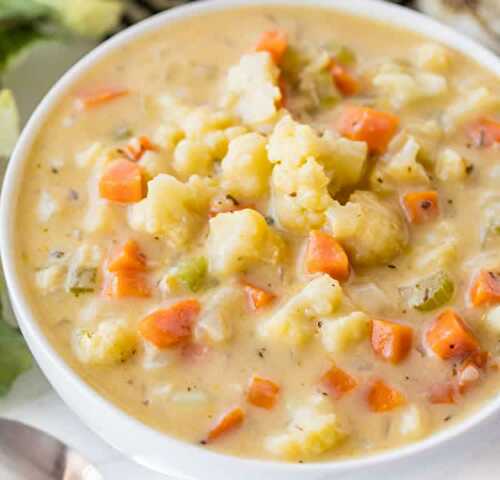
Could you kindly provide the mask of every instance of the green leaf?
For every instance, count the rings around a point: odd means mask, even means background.
[[[27,25],[19,25],[8,28],[0,28],[0,74],[4,72],[15,63],[27,49],[37,42],[46,38],[46,34],[40,31],[37,26],[25,24]]]

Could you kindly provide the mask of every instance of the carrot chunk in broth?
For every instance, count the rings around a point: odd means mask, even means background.
[[[251,310],[256,311],[272,303],[276,297],[274,294],[266,290],[260,288],[248,283],[244,283],[244,289],[247,299],[248,304]]]
[[[269,410],[273,408],[277,402],[280,391],[280,386],[271,380],[254,374],[250,381],[247,392],[247,398],[248,402],[255,406]]]
[[[208,443],[212,442],[224,435],[228,434],[229,432],[233,431],[242,425],[245,419],[245,413],[243,409],[239,406],[231,409],[220,417],[216,423],[213,427],[209,432],[207,438],[205,442]]]
[[[500,121],[489,118],[482,118],[468,126],[467,133],[475,146],[481,148],[487,148],[492,146],[496,143],[500,143]]]
[[[288,37],[285,31],[277,30],[269,30],[271,31],[264,32],[257,43],[256,48],[257,51],[265,51],[269,52],[275,63],[278,64],[280,63],[283,56],[288,47]]]
[[[117,299],[130,297],[141,298],[149,297],[152,294],[147,280],[144,274],[140,272],[131,270],[118,270],[118,271],[107,273],[106,276],[103,292],[105,296]]]
[[[472,353],[478,352],[480,349],[479,343],[460,316],[456,312],[451,309],[447,309],[436,318],[426,333],[426,339],[429,346],[440,358],[445,359],[464,357]]]
[[[357,94],[360,89],[360,85],[358,79],[350,72],[348,68],[343,65],[332,59],[331,66],[330,70],[334,81],[337,87],[341,93],[345,96],[352,96]]]
[[[140,166],[135,163],[125,159],[118,159],[109,164],[99,182],[99,191],[101,197],[111,201],[122,203],[134,203],[139,201],[145,196],[144,180]]]
[[[111,87],[88,93],[82,94],[78,96],[77,103],[78,108],[85,110],[91,109],[105,104],[110,102],[121,97],[128,95],[129,91],[124,88],[111,88]]]
[[[395,134],[399,126],[399,118],[394,114],[387,112],[378,111],[371,108],[351,105],[345,108],[341,114],[337,122],[337,130],[344,136],[352,140],[361,141],[366,142],[371,153],[375,153],[380,154],[385,152],[389,143]]]
[[[132,139],[127,145],[124,150],[124,152],[130,160],[136,161],[140,160],[143,155],[146,151],[155,151],[156,147],[147,136],[141,136]]]
[[[187,341],[191,338],[193,325],[200,312],[201,308],[200,303],[194,299],[180,301],[166,308],[157,310],[144,318],[139,325],[139,334],[144,338],[152,343],[160,349],[176,346]]]
[[[435,384],[430,387],[428,394],[428,399],[430,403],[435,404],[452,404],[456,403],[456,398],[457,390],[456,385],[452,382],[444,382],[446,383]]]
[[[375,353],[381,357],[393,363],[398,363],[405,359],[411,349],[412,343],[413,331],[411,327],[393,322],[382,320],[372,320],[371,344]]]
[[[306,268],[309,273],[316,273],[320,272],[329,274],[331,277],[341,281],[347,280],[350,272],[349,261],[346,253],[342,246],[330,235],[324,232],[317,230],[310,232],[306,254]]]
[[[471,300],[474,306],[482,306],[484,305],[500,303],[500,274],[493,271],[481,270],[474,280],[470,292]]]
[[[368,404],[371,410],[378,413],[390,411],[406,404],[407,403],[406,398],[402,393],[390,386],[381,380],[376,380],[370,385],[367,397]]]
[[[336,399],[340,398],[357,387],[358,383],[356,379],[343,370],[333,365],[320,379],[320,385],[332,398]]]
[[[434,219],[439,215],[439,208],[438,193],[435,191],[420,191],[418,192],[410,192],[404,195],[402,201],[405,212],[409,222],[413,224],[421,224]]]
[[[138,244],[133,240],[129,240],[120,247],[119,247],[112,257],[108,265],[108,270],[111,272],[115,272],[124,270],[139,271],[145,271],[146,267],[146,257],[140,250]]]

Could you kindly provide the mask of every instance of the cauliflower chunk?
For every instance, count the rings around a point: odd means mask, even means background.
[[[257,133],[250,133],[239,136],[230,142],[228,152],[221,164],[222,176],[222,184],[226,191],[238,198],[244,200],[255,199],[267,192],[269,178],[272,167],[267,158],[266,145],[266,138]]]
[[[429,183],[429,179],[423,166],[417,162],[417,156],[421,146],[416,142],[415,138],[410,136],[406,141],[403,146],[389,161],[382,170],[388,175],[388,177],[397,183]]]
[[[233,331],[233,322],[239,315],[242,311],[242,307],[244,303],[243,293],[241,287],[232,285],[230,286],[220,287],[216,292],[211,294],[207,301],[202,303],[204,306],[197,324],[195,331],[195,338],[200,341],[207,341],[210,343],[220,343],[227,342],[232,337]]]
[[[151,179],[161,173],[167,173],[170,169],[170,157],[163,152],[153,151],[147,150],[149,151],[144,152],[141,158],[138,162],[149,179]]]
[[[343,245],[348,251],[354,263],[358,265],[372,265],[386,262],[399,255],[407,243],[408,238],[406,227],[401,215],[379,200],[373,193],[364,191],[356,191],[351,196],[349,202],[343,206],[337,202],[328,210],[327,215],[332,233]]]
[[[267,224],[263,216],[257,211],[250,209],[245,209],[239,211],[219,214],[209,221],[209,233],[207,243],[207,248],[210,270],[215,276],[222,277],[240,272],[259,262],[274,264],[280,259],[284,245],[282,239]]]
[[[242,56],[239,63],[229,69],[227,80],[227,95],[224,101],[224,106],[234,110],[242,119],[245,124],[255,125],[272,122],[277,114],[277,104],[281,99],[281,92],[277,85],[279,75],[279,71],[268,52],[257,52],[248,54]]]
[[[313,458],[335,447],[346,437],[346,433],[341,429],[337,417],[334,413],[322,414],[315,409],[310,407],[302,407],[296,411],[286,433],[268,437],[265,443],[267,449],[274,454],[289,460],[306,459]]]
[[[496,335],[500,334],[500,306],[496,306],[491,308],[483,317],[483,324],[489,332]]]
[[[269,160],[273,163],[280,163],[297,166],[305,162],[308,158],[312,157],[317,158],[324,153],[325,147],[317,133],[308,125],[299,123],[294,121],[291,116],[285,115],[276,125],[269,139],[268,150]]]
[[[211,172],[214,160],[208,148],[199,140],[187,138],[180,141],[175,148],[173,162],[173,168],[180,178],[185,180],[194,174],[207,175]]]
[[[62,287],[64,283],[66,275],[67,269],[67,265],[60,263],[56,263],[36,272],[35,281],[38,288],[45,294],[53,293]]]
[[[86,168],[94,165],[99,157],[104,154],[104,148],[102,144],[98,142],[95,142],[86,149],[76,154],[75,161],[78,167],[82,168]]]
[[[89,207],[83,221],[83,228],[87,233],[105,232],[111,230],[115,220],[115,213],[112,205],[106,199],[95,199],[93,202],[89,202]]]
[[[199,214],[206,210],[212,194],[210,186],[198,177],[191,177],[188,183],[182,183],[174,177],[166,174],[160,174],[148,183],[148,193],[146,198],[130,207],[128,219],[129,224],[132,229],[164,237],[171,244],[178,247],[184,245],[193,238],[200,228],[202,218]]]
[[[298,293],[285,304],[271,317],[259,326],[259,334],[264,337],[270,337],[294,345],[301,345],[307,342],[314,333],[314,318],[327,316],[334,312],[340,305],[343,297],[342,290],[338,282],[325,273],[313,279]]]
[[[77,357],[82,363],[102,365],[106,365],[124,362],[136,352],[138,340],[137,335],[130,329],[125,321],[121,320],[107,320],[100,323],[96,329],[92,331],[88,329],[77,329],[74,334],[73,343],[73,349]]]
[[[394,438],[400,438],[404,440],[415,440],[421,438],[427,433],[428,427],[428,419],[425,411],[420,407],[414,404],[406,406],[399,414],[398,417],[394,418],[390,429],[390,435]]]
[[[331,353],[339,353],[345,351],[368,336],[370,328],[370,320],[367,315],[362,312],[354,312],[346,316],[324,321],[321,331],[321,338],[324,348]]]
[[[417,67],[421,69],[431,71],[435,73],[444,73],[448,70],[450,61],[449,52],[446,48],[438,44],[428,43],[420,46],[416,49],[415,56],[415,62]]]
[[[40,198],[37,207],[37,214],[38,218],[41,223],[46,223],[56,214],[60,211],[62,207],[59,201],[49,191],[43,190],[40,195]]]
[[[329,180],[325,173],[323,167],[311,156],[304,164],[300,166],[281,164],[275,166],[272,175],[272,199],[274,211],[279,222],[283,227],[301,233],[306,233],[312,228],[319,228],[325,221],[325,211],[334,203],[328,191]]]
[[[438,154],[435,170],[437,178],[442,181],[458,181],[463,180],[467,177],[466,168],[466,163],[460,154],[454,150],[447,147]]]

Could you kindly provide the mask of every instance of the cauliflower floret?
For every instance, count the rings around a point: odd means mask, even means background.
[[[318,134],[308,125],[299,123],[294,121],[291,116],[286,115],[277,123],[269,139],[268,150],[269,160],[273,163],[279,163],[297,166],[305,162],[308,158],[312,157],[317,158],[325,152],[325,146]]]
[[[483,324],[489,332],[496,335],[500,334],[500,305],[492,308],[484,315],[483,320]]]
[[[179,120],[179,123],[186,137],[191,138],[201,138],[211,132],[218,130],[222,130],[231,126],[234,122],[234,120],[228,112],[220,111],[214,111],[205,106],[202,106],[194,109],[184,117]]]
[[[343,297],[342,290],[338,282],[326,274],[315,278],[305,285],[301,291],[295,295],[272,316],[260,325],[258,331],[262,337],[270,337],[294,345],[301,345],[307,342],[314,333],[314,318],[327,316],[334,312],[340,305]]]
[[[154,132],[153,139],[154,144],[165,150],[167,152],[172,153],[174,149],[178,142],[184,138],[184,133],[180,127],[172,124],[162,125]]]
[[[325,173],[323,167],[311,156],[304,164],[300,166],[281,164],[275,166],[272,175],[272,195],[273,209],[280,224],[285,228],[301,233],[307,232],[312,228],[319,228],[325,221],[325,210],[334,203],[328,191],[329,180]]]
[[[161,173],[165,173],[169,172],[170,166],[170,157],[163,152],[153,151],[149,150],[144,152],[140,159],[138,163],[142,168],[148,178],[151,179]]]
[[[458,181],[463,180],[467,177],[466,168],[466,163],[460,154],[454,150],[449,148],[446,148],[439,153],[435,167],[436,176],[440,180],[445,182],[450,181]]]
[[[92,233],[109,231],[113,225],[116,217],[112,206],[107,200],[101,199],[97,199],[89,203],[89,207],[83,221],[83,228],[87,233]]]
[[[399,255],[407,243],[408,237],[406,227],[401,215],[378,199],[374,193],[363,191],[356,191],[351,196],[349,202],[343,206],[337,202],[328,210],[327,215],[332,233],[343,245],[348,251],[354,263],[358,265],[372,265],[386,262]]]
[[[86,168],[94,165],[99,157],[105,152],[103,145],[99,142],[95,142],[86,149],[76,154],[75,158],[75,162],[79,168]]]
[[[324,348],[329,352],[334,354],[343,352],[350,348],[368,336],[370,328],[370,320],[368,316],[362,312],[357,311],[345,316],[330,320],[326,319],[323,323],[321,330],[321,338]]]
[[[307,406],[301,408],[296,411],[286,433],[268,437],[265,442],[266,448],[272,453],[289,460],[306,459],[315,457],[337,446],[346,437],[346,433],[341,429],[337,416],[334,413],[322,414],[315,409]]]
[[[244,303],[243,293],[241,287],[231,285],[219,288],[215,293],[211,293],[204,305],[195,329],[195,338],[199,341],[207,341],[211,343],[222,343],[227,341],[232,337],[233,331],[233,322],[242,312],[242,307]]]
[[[428,418],[424,409],[414,404],[412,404],[405,407],[392,422],[389,435],[393,438],[396,438],[406,440],[415,440],[421,438],[427,433],[428,427]]]
[[[417,67],[424,70],[428,70],[437,73],[444,73],[448,70],[450,62],[450,55],[448,49],[441,45],[433,43],[428,43],[420,46],[416,49],[415,56],[415,62]]]
[[[224,101],[224,106],[234,110],[246,124],[255,125],[272,122],[277,114],[277,104],[281,99],[281,93],[278,84],[279,71],[268,52],[257,52],[248,54],[242,56],[239,63],[229,69],[227,80],[227,95]]]
[[[382,167],[382,171],[391,179],[397,183],[403,182],[410,183],[429,183],[429,179],[423,166],[417,162],[417,156],[421,147],[416,141],[414,137],[409,136],[401,149]]]
[[[475,89],[463,92],[459,99],[446,110],[442,118],[443,125],[448,132],[453,131],[464,123],[477,117],[488,113],[500,104],[500,98],[494,94],[486,87],[480,87]]]
[[[260,262],[275,264],[281,258],[284,245],[281,237],[270,228],[261,214],[253,209],[245,209],[239,211],[219,214],[209,220],[209,233],[207,243],[207,248],[210,272],[216,276],[223,277],[240,272]]]
[[[229,193],[240,199],[247,200],[255,199],[265,194],[267,190],[272,167],[267,157],[265,137],[257,133],[247,133],[236,138],[230,142],[228,152],[222,161],[221,165],[222,175],[222,186]]]
[[[186,244],[198,231],[202,223],[201,213],[208,208],[209,201],[213,193],[212,188],[204,180],[194,176],[186,183],[181,182],[174,177],[166,174],[160,174],[148,183],[148,193],[146,198],[130,207],[128,219],[129,224],[132,229],[163,237],[171,244],[178,247]]]
[[[73,341],[73,349],[77,357],[82,363],[103,365],[124,362],[136,352],[138,339],[136,334],[129,327],[125,321],[121,320],[106,320],[101,322],[95,330],[80,328],[74,332]]]
[[[199,140],[187,138],[180,141],[175,148],[173,162],[173,168],[180,178],[186,180],[193,174],[208,175],[211,171],[215,160],[211,154],[207,146]]]
[[[46,223],[56,214],[60,211],[62,207],[60,203],[53,194],[46,190],[43,190],[40,195],[40,198],[37,207],[37,214],[38,218],[41,223]]]
[[[373,84],[382,94],[386,96],[392,107],[399,109],[407,106],[417,101],[424,99],[435,98],[445,95],[448,91],[448,86],[446,78],[437,74],[426,72],[418,72],[412,73],[396,66],[392,70],[379,72],[373,79]]]

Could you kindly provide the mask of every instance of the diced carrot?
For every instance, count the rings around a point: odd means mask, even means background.
[[[332,236],[319,230],[310,231],[306,254],[306,268],[309,273],[316,273],[320,272],[329,274],[331,277],[341,281],[347,280],[349,276],[350,270],[348,257],[343,248]]]
[[[270,304],[275,298],[274,294],[266,290],[260,288],[248,283],[244,283],[244,289],[249,307],[254,311],[256,311]]]
[[[135,161],[139,161],[143,155],[147,151],[152,151],[156,150],[156,147],[147,136],[141,136],[132,139],[127,145],[123,151],[130,160]]]
[[[400,392],[387,384],[381,380],[376,380],[370,384],[367,398],[368,404],[372,411],[377,412],[387,412],[406,404],[406,397]]]
[[[332,59],[331,64],[331,74],[336,85],[340,92],[345,96],[349,96],[356,95],[360,89],[360,85],[358,79],[350,72],[348,68],[343,65]]]
[[[106,275],[103,290],[104,295],[117,299],[120,298],[134,297],[141,298],[149,297],[151,293],[146,277],[141,272],[130,270],[120,270],[115,272],[111,272]]]
[[[426,339],[429,346],[440,358],[445,359],[464,357],[468,355],[479,351],[480,347],[477,340],[459,315],[451,309],[447,309],[440,314],[434,321],[426,333]]]
[[[352,140],[365,141],[368,145],[370,152],[380,154],[385,152],[389,143],[397,131],[400,122],[398,117],[392,113],[379,111],[366,107],[352,105],[346,107],[341,114],[337,122],[337,130],[344,136]]]
[[[145,271],[146,267],[146,257],[140,250],[138,244],[133,240],[129,240],[116,250],[108,263],[107,267],[110,272],[115,272],[124,270],[135,271]]]
[[[492,146],[496,143],[500,143],[500,121],[489,118],[481,118],[469,126],[467,130],[468,135],[471,139],[476,147],[483,148],[487,148]]]
[[[500,274],[495,272],[485,270],[481,270],[477,275],[473,282],[470,292],[471,300],[474,306],[483,306],[483,305],[500,303]]]
[[[435,191],[418,191],[416,192],[410,192],[405,194],[402,199],[403,207],[409,222],[413,224],[421,224],[434,219],[439,215],[439,210],[438,193]]]
[[[411,327],[397,323],[389,321],[375,319],[372,322],[371,345],[375,353],[381,357],[393,363],[398,363],[405,359],[411,349],[412,343],[413,331]]]
[[[430,387],[428,394],[428,399],[430,403],[435,404],[454,404],[456,401],[456,386],[451,382],[447,382],[445,383],[435,384]]]
[[[277,402],[280,391],[280,386],[271,380],[257,375],[253,375],[250,381],[247,391],[247,398],[248,402],[255,406],[269,410],[273,408]]]
[[[207,443],[211,442],[232,431],[241,426],[245,418],[245,411],[240,407],[238,406],[231,409],[225,413],[221,416],[213,427],[209,432],[207,437],[206,442]]]
[[[329,395],[335,399],[339,399],[345,394],[357,387],[358,383],[356,379],[343,370],[333,365],[321,378],[320,381],[321,386]]]
[[[269,52],[273,59],[276,64],[279,64],[285,52],[288,47],[288,37],[285,31],[278,30],[272,30],[263,33],[257,43],[256,48],[257,51],[265,51]]]
[[[145,192],[143,175],[140,166],[135,163],[125,159],[118,159],[109,164],[99,182],[99,188],[100,196],[114,202],[127,203],[139,202],[144,196]]]
[[[111,88],[106,88],[96,91],[79,95],[77,101],[77,105],[80,109],[87,110],[96,107],[100,106],[113,100],[119,98],[128,94],[130,92],[124,88],[113,88],[109,87]]]
[[[201,308],[200,304],[195,298],[178,302],[166,308],[157,310],[144,318],[140,323],[139,328],[139,332],[141,336],[152,343],[160,349],[176,346],[185,342],[191,338],[193,324],[200,312]]]

